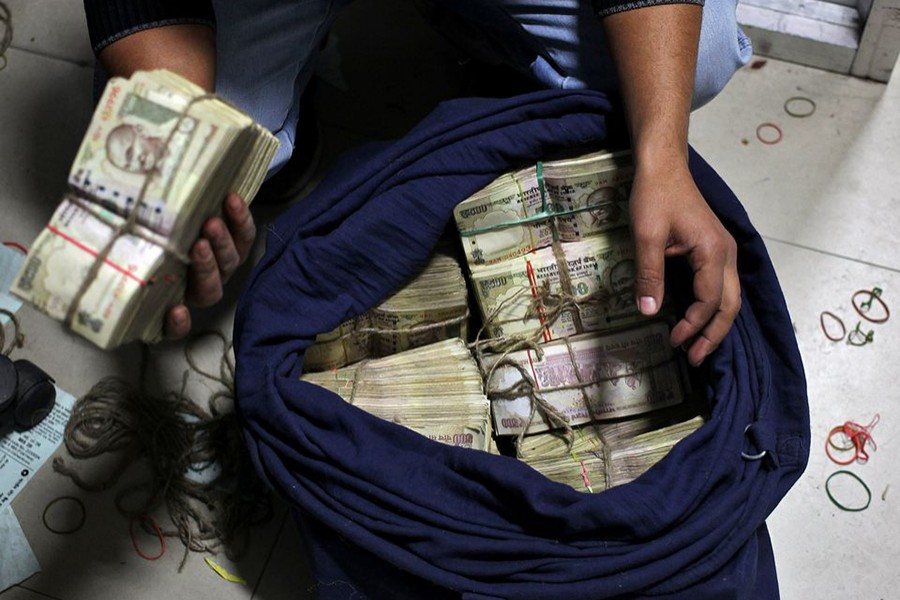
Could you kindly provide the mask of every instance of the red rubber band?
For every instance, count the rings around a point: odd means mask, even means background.
[[[1,243],[5,246],[18,250],[27,256],[29,250],[23,245],[17,242],[11,241],[5,241]]]
[[[826,440],[825,448],[826,454],[834,463],[841,465],[849,465],[857,459],[859,455],[858,448],[854,442],[852,447],[854,451],[853,457],[846,461],[842,461],[833,456],[830,450],[831,447],[838,448],[831,442],[831,438],[838,432],[844,433],[844,425],[834,427],[830,432]]]
[[[864,319],[872,323],[876,323],[877,324],[886,322],[890,316],[890,312],[888,307],[884,301],[879,295],[870,290],[859,290],[853,294],[851,301],[852,304],[857,313]],[[877,300],[884,310],[886,315],[883,318],[877,319],[870,318],[867,314],[862,311],[860,305],[856,304],[856,297],[861,294],[868,294],[870,297],[870,301]]]
[[[129,528],[131,539],[136,552],[140,557],[149,561],[156,560],[163,556],[166,550],[165,542],[165,538],[160,528],[152,517],[145,515],[135,515],[131,520]],[[156,534],[160,542],[160,550],[158,555],[150,556],[142,551],[135,535],[134,526],[135,522],[139,522],[150,525]]]
[[[833,427],[826,438],[825,450],[828,457],[838,465],[847,465],[855,461],[863,465],[869,460],[869,454],[866,447],[870,442],[874,451],[878,448],[871,434],[871,429],[880,421],[880,415],[876,414],[872,421],[866,426],[848,420],[842,425]],[[832,455],[830,448],[843,452],[854,450],[854,456],[847,461],[840,461]],[[839,446],[833,442],[833,438],[837,433],[841,433],[848,438],[851,446]]]
[[[842,341],[846,335],[846,328],[842,320],[835,314],[829,311],[823,311],[820,315],[820,325],[823,332],[827,339],[834,342]],[[834,337],[830,335],[825,325],[824,316],[829,316],[835,320],[836,322],[840,324],[842,331],[840,337]]]
[[[783,132],[779,126],[770,122],[766,122],[759,125],[756,130],[757,139],[763,144],[772,145],[779,143],[783,138]],[[761,132],[766,129],[774,129],[778,136],[773,139],[767,139],[762,136]]]

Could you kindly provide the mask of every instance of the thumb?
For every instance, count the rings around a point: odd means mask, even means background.
[[[664,276],[666,243],[665,238],[653,235],[639,235],[635,234],[635,267],[634,292],[638,310],[643,314],[649,316],[656,314],[661,306],[664,294]]]

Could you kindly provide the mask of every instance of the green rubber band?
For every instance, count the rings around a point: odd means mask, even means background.
[[[482,228],[460,232],[460,237],[468,237],[494,231],[505,229],[519,225],[526,224],[555,217],[561,217],[588,211],[594,208],[594,206],[558,211],[544,211],[525,218],[498,224]]]
[[[826,479],[825,486],[826,494],[831,502],[840,509],[849,512],[859,512],[865,510],[870,506],[872,495],[869,488],[861,478],[851,471],[843,470],[838,470]],[[838,502],[832,494],[829,486],[831,479],[840,474],[845,474],[851,477],[860,483],[867,494],[868,498],[864,506],[860,507],[849,507]]]
[[[505,229],[557,217],[562,217],[592,210],[596,206],[589,206],[564,210],[555,210],[553,204],[548,201],[544,183],[542,162],[536,162],[536,174],[538,189],[541,199],[541,211],[530,216],[524,218],[497,224],[481,228],[460,232],[460,237],[469,237],[481,234]],[[554,227],[553,233],[555,240],[558,233]]]

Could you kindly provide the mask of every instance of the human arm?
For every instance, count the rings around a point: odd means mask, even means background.
[[[115,11],[115,0],[86,0],[85,4],[92,43],[102,65],[110,76],[128,77],[136,70],[166,68],[187,78],[209,91],[214,89],[216,52],[211,8],[201,2],[156,2],[151,4],[157,12],[141,9],[138,1],[125,10]],[[224,218],[214,217],[207,220],[190,250],[186,301],[197,307],[211,306],[222,298],[223,286],[248,255],[255,238],[256,228],[250,211],[240,198],[232,193],[224,201]],[[187,335],[191,328],[191,315],[186,303],[170,308],[165,321],[165,332],[168,337],[177,338]],[[109,13],[117,16],[115,20],[108,18]]]
[[[734,240],[708,206],[696,186],[688,168],[688,128],[696,65],[702,8],[693,4],[677,3],[612,12],[602,20],[618,75],[635,160],[636,172],[630,200],[631,222],[636,248],[635,297],[642,314],[656,314],[661,304],[664,292],[665,257],[684,255],[694,272],[693,289],[695,299],[672,331],[671,344],[685,348],[690,364],[697,365],[721,343],[733,323],[741,303]]]

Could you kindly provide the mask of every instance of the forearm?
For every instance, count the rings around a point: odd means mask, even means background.
[[[211,91],[215,77],[215,17],[210,0],[84,0],[85,13],[92,47],[109,74],[115,76],[129,76],[137,69],[165,68],[179,73]]]
[[[121,38],[104,48],[99,55],[100,61],[111,76],[129,77],[135,70],[147,70],[164,68],[179,74],[199,85],[208,91],[213,91],[215,80],[215,65],[216,61],[215,36],[213,29],[205,25],[193,24],[179,24],[146,29]]]
[[[619,77],[620,88],[637,164],[642,168],[662,167],[676,161],[687,165],[688,129],[699,41],[702,7],[692,4],[670,4],[637,9],[613,14],[602,20]]]

